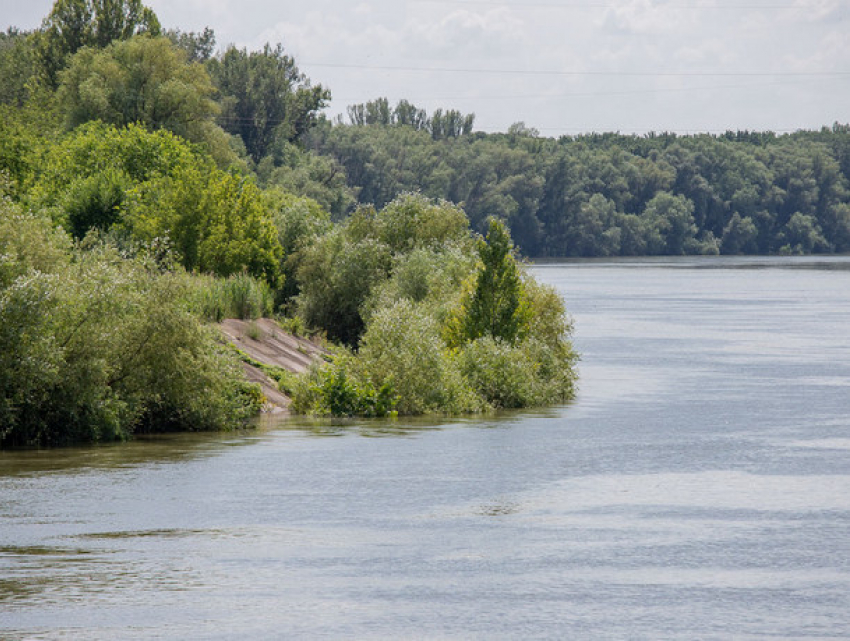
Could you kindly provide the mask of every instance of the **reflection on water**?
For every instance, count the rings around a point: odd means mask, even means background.
[[[725,639],[845,638],[850,627],[850,411],[849,259],[722,259],[577,263],[537,268],[539,276],[559,288],[575,318],[582,379],[578,401],[565,408],[479,417],[382,421],[265,420],[257,430],[221,435],[166,435],[103,448],[0,452],[0,639],[440,638],[445,639],[536,638]]]

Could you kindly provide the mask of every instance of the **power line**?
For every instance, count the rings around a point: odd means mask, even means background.
[[[449,73],[504,74],[538,76],[643,77],[850,77],[850,71],[768,71],[746,72],[700,72],[618,71],[539,70],[479,68],[427,67],[418,66],[374,65],[340,63],[302,62],[302,67],[309,67],[351,69],[375,71],[424,72]]]
[[[410,102],[462,101],[519,100],[531,99],[535,100],[548,99],[639,95],[647,95],[686,92],[702,92],[732,89],[755,89],[767,87],[777,87],[814,82],[820,80],[811,78],[787,81],[739,84],[709,85],[696,86],[607,91],[591,92],[590,91],[558,93],[535,94],[515,92],[509,95],[459,96],[452,96],[406,97]],[[348,102],[361,100],[361,98],[335,97],[332,101],[339,102]]]
[[[518,9],[531,8],[558,9],[613,9],[624,8],[618,4],[593,2],[585,3],[573,3],[533,2],[519,3],[494,0],[413,0],[414,3],[425,4],[437,4],[493,6],[505,6]],[[645,8],[652,9],[682,9],[705,10],[782,10],[807,9],[807,7],[793,4],[763,4],[723,5],[704,5],[692,3],[667,3],[660,5],[656,5]]]

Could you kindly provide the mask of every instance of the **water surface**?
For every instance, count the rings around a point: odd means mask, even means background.
[[[0,639],[424,638],[835,639],[850,637],[850,259],[670,260],[572,263],[536,267],[536,275],[561,291],[575,320],[577,348],[582,352],[580,394],[572,405],[539,412],[439,421],[284,422],[241,434],[168,436],[108,447],[0,453]]]

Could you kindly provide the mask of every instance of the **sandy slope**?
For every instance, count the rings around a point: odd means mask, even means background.
[[[221,328],[229,341],[252,358],[265,364],[281,367],[291,372],[300,373],[306,371],[313,361],[321,358],[324,352],[321,348],[308,340],[289,334],[281,329],[273,320],[265,319],[250,321],[228,319],[221,322]],[[270,411],[278,412],[287,411],[290,399],[278,390],[275,382],[270,379],[259,369],[247,364],[243,363],[247,378],[261,385],[270,407]],[[256,334],[257,338],[252,338],[249,334]]]

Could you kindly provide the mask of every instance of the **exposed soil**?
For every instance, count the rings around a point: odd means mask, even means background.
[[[306,372],[312,362],[321,359],[326,352],[319,346],[304,338],[294,336],[284,331],[272,319],[261,319],[250,321],[228,319],[221,322],[221,328],[228,340],[255,360],[267,365],[280,367],[294,373]],[[291,400],[277,388],[277,384],[256,367],[243,363],[248,380],[259,383],[267,400],[267,410],[271,412],[287,412]]]

